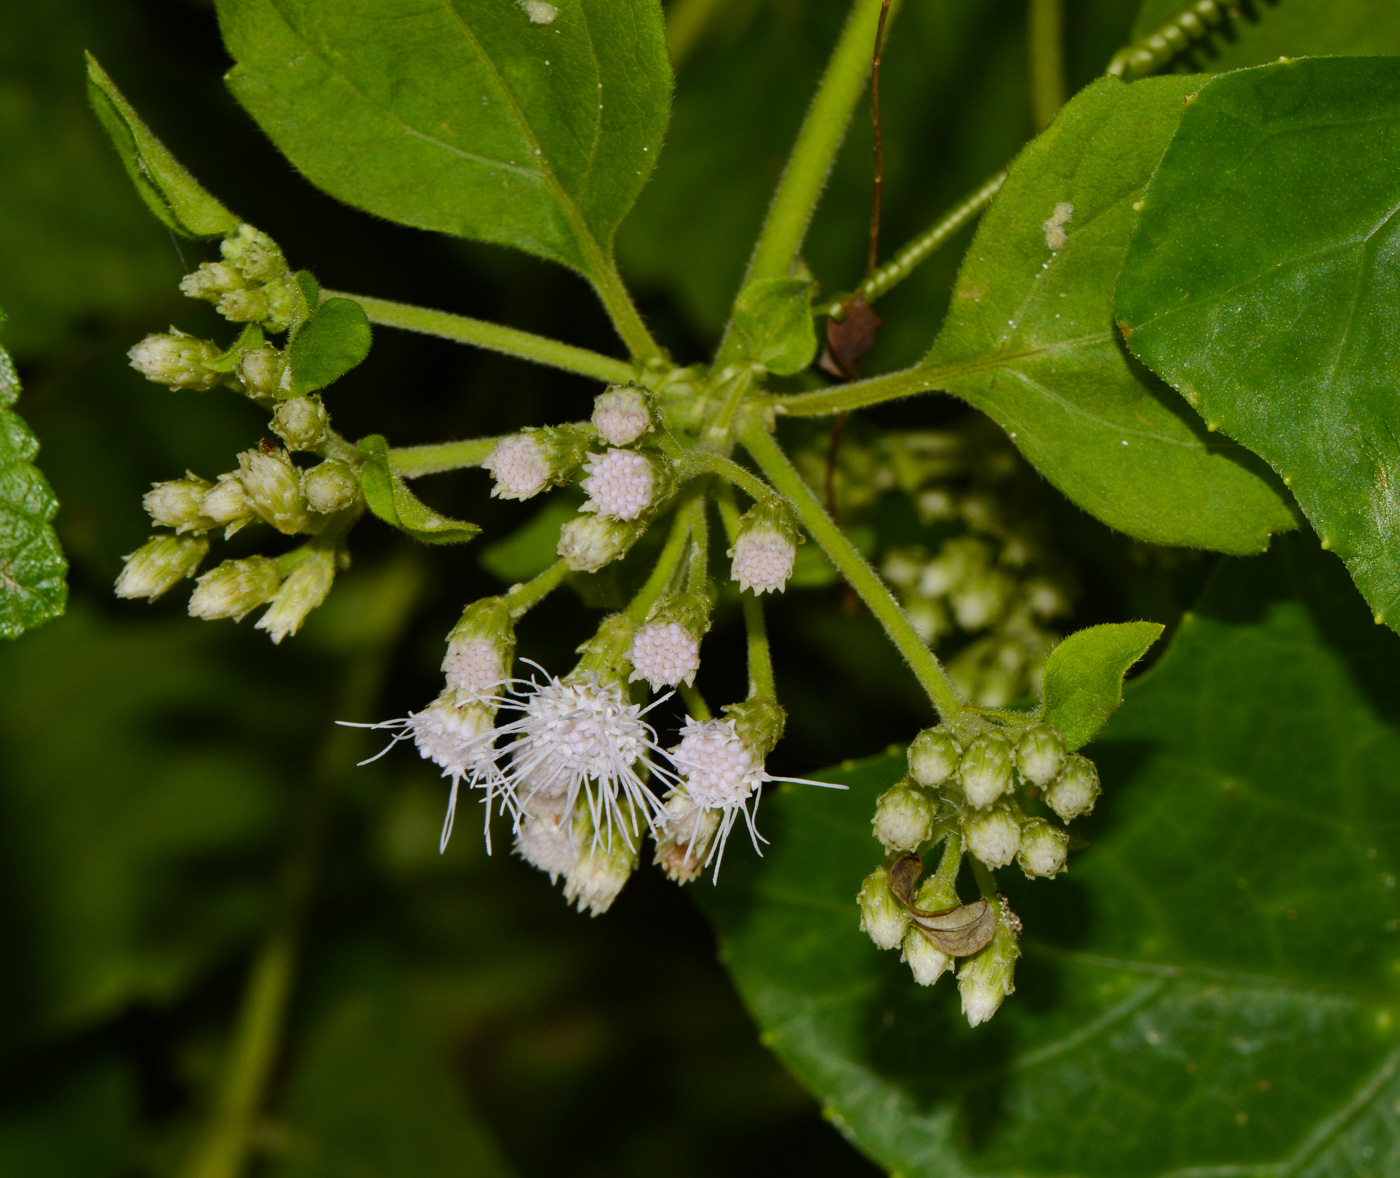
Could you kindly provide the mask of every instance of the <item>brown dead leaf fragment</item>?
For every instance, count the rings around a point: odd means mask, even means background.
[[[878,331],[884,321],[869,307],[862,294],[858,293],[842,305],[844,314],[841,321],[829,317],[826,326],[828,346],[824,352],[819,366],[829,374],[844,379],[858,379],[860,361],[873,345]]]

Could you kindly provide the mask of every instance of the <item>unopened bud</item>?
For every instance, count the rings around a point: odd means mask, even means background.
[[[588,498],[579,510],[586,512],[595,512],[603,517],[631,521],[639,518],[668,493],[670,480],[668,469],[647,455],[627,449],[613,449],[602,455],[591,454],[584,465],[586,476],[579,485]]]
[[[579,846],[579,857],[564,873],[564,896],[567,902],[576,903],[578,911],[597,916],[608,910],[637,866],[638,856],[634,841],[627,836],[633,824],[625,814],[620,829],[614,829],[610,835],[597,836],[585,804],[584,812],[579,815],[577,807],[573,834]]]
[[[1007,806],[999,806],[991,810],[972,814],[964,822],[964,835],[966,850],[990,868],[998,868],[1009,864],[1017,855],[1020,848],[1020,828],[1015,816]]]
[[[696,593],[673,594],[661,602],[648,620],[635,634],[627,657],[634,669],[628,681],[646,680],[654,691],[684,683],[692,684],[700,663],[700,640],[709,625],[710,601],[704,595]]]
[[[314,451],[324,443],[328,434],[329,416],[320,397],[313,395],[294,397],[280,402],[272,418],[271,427],[291,451]]]
[[[879,949],[888,950],[899,947],[909,927],[909,915],[903,906],[899,904],[890,888],[888,869],[882,866],[868,876],[863,883],[857,898],[861,913],[860,927]]]
[[[200,511],[217,525],[225,526],[226,539],[257,518],[251,500],[237,472],[220,476],[219,480],[207,493],[201,502]]]
[[[493,474],[494,484],[491,494],[495,497],[520,500],[528,499],[552,486],[565,485],[578,471],[587,455],[588,437],[575,427],[561,426],[528,429],[501,439],[481,465]]]
[[[329,459],[303,472],[303,483],[309,508],[319,513],[330,514],[343,510],[353,505],[359,494],[360,484],[354,469],[350,464],[338,459]]]
[[[684,791],[674,791],[667,797],[662,832],[656,843],[654,861],[674,883],[687,884],[697,878],[703,869],[720,825],[722,810],[698,806]]]
[[[202,264],[193,272],[183,277],[179,284],[180,292],[188,297],[217,304],[222,297],[230,291],[242,289],[246,284],[241,275],[231,267],[221,262],[207,262]]]
[[[652,416],[647,396],[639,388],[624,386],[612,386],[595,399],[592,421],[600,437],[611,446],[629,446],[654,428]]]
[[[470,603],[449,635],[447,649],[441,667],[450,686],[470,696],[479,698],[497,694],[509,676],[514,656],[515,638],[509,608],[503,597],[489,597]]]
[[[523,800],[515,840],[515,852],[537,869],[549,874],[552,882],[572,868],[579,860],[579,848],[574,836],[573,814],[568,810],[566,793],[548,794],[539,791]],[[578,801],[586,806],[586,801],[581,797]]]
[[[205,531],[215,526],[215,521],[202,514],[202,502],[212,484],[188,471],[186,478],[155,483],[143,498],[143,505],[156,524],[172,528],[178,533],[190,531]]]
[[[1039,725],[1027,730],[1016,747],[1016,763],[1023,777],[1034,785],[1044,788],[1060,771],[1066,759],[1063,741],[1058,731],[1049,725]]]
[[[299,470],[283,450],[265,452],[261,449],[249,449],[238,454],[240,468],[239,477],[258,516],[285,534],[294,534],[304,529],[309,521],[309,509]]]
[[[953,969],[954,959],[941,949],[921,930],[916,922],[912,922],[904,936],[902,958],[910,967],[916,983],[922,986],[932,986],[944,973]],[[958,899],[952,883],[942,881],[936,876],[930,876],[923,881],[915,895],[915,906],[925,912],[938,912],[957,907]]]
[[[208,551],[209,541],[202,537],[157,536],[125,558],[126,563],[115,584],[115,594],[122,598],[145,598],[155,600],[183,579],[192,575]]]
[[[1029,877],[1051,877],[1064,870],[1068,847],[1068,835],[1044,819],[1035,818],[1028,821],[1022,828],[1018,861],[1024,873]]]
[[[944,727],[926,729],[919,734],[908,748],[908,761],[910,774],[917,783],[928,788],[937,787],[949,779],[957,768],[962,752],[953,734]]]
[[[741,517],[738,535],[728,554],[732,559],[731,578],[739,583],[741,590],[747,589],[757,594],[783,591],[794,568],[797,544],[800,536],[788,510],[776,501],[757,503]]]
[[[464,774],[490,757],[490,735],[494,729],[495,708],[464,696],[450,687],[446,687],[428,707],[412,715],[411,727],[416,747],[421,756],[443,768],[446,774]]]
[[[916,785],[905,780],[888,790],[878,798],[872,825],[875,836],[890,852],[914,852],[931,837],[936,810],[929,797]]]
[[[962,1011],[971,1026],[976,1027],[992,1017],[1007,996],[1014,992],[1014,967],[1020,953],[1017,935],[1019,923],[1003,902],[996,930],[990,943],[977,954],[965,960],[958,974]]]
[[[287,272],[287,264],[281,250],[270,236],[245,222],[232,234],[225,238],[221,245],[221,253],[224,260],[250,282],[265,283],[281,277]]]
[[[1012,756],[1005,740],[993,733],[976,738],[970,742],[959,763],[958,775],[969,804],[983,809],[991,805],[1012,787],[1013,779]]]
[[[323,603],[331,588],[336,572],[334,555],[328,551],[316,550],[287,576],[267,610],[256,624],[256,628],[265,630],[275,644],[279,644],[284,637],[295,634],[311,611]]]
[[[1080,755],[1070,755],[1059,775],[1046,790],[1045,801],[1061,820],[1068,821],[1086,814],[1092,810],[1100,791],[1098,771],[1092,761]]]
[[[189,615],[207,620],[232,618],[236,621],[272,599],[278,591],[280,579],[274,563],[261,555],[239,560],[227,560],[199,578],[189,604]]]
[[[556,552],[572,571],[594,572],[626,553],[645,530],[645,525],[636,521],[626,522],[601,518],[595,515],[579,515],[567,522],[561,530]]]
[[[191,389],[206,391],[215,387],[224,380],[225,374],[208,366],[223,355],[215,344],[176,332],[148,335],[128,351],[131,366],[149,380],[177,389]]]
[[[255,397],[268,397],[275,396],[280,386],[284,370],[284,359],[282,353],[275,348],[266,346],[241,351],[236,368],[237,374],[242,381],[248,394]]]

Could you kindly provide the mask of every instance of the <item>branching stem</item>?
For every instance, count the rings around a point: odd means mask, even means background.
[[[529,581],[514,587],[507,592],[506,601],[512,620],[517,620],[542,601],[567,578],[569,571],[567,564],[561,559]]]
[[[691,477],[700,472],[717,475],[740,488],[752,499],[757,501],[770,497],[773,493],[772,488],[740,464],[712,451],[695,449],[688,452],[680,467],[681,477]]]
[[[406,447],[390,448],[389,455],[392,467],[402,478],[414,478],[426,475],[476,467],[491,453],[500,438],[489,437]]]

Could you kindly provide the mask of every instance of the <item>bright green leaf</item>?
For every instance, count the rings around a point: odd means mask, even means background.
[[[363,463],[361,470],[361,486],[367,505],[376,516],[423,543],[434,544],[450,544],[468,542],[481,531],[480,527],[471,523],[452,519],[430,509],[416,497],[392,466],[386,440],[380,435],[371,435],[358,442],[358,454]]]
[[[811,306],[813,282],[792,276],[760,280],[748,286],[739,295],[734,308],[734,322],[747,344],[750,358],[777,375],[794,375],[805,369],[815,356],[818,344]]]
[[[1071,634],[1052,651],[1045,665],[1042,694],[1045,720],[1060,729],[1070,750],[1076,750],[1090,741],[1121,703],[1124,676],[1163,632],[1164,626],[1151,621],[1099,625]]]
[[[848,795],[792,786],[764,803],[759,826],[772,841],[761,861],[731,843],[718,887],[694,886],[718,926],[722,955],[766,1040],[823,1105],[826,1115],[882,1167],[915,1178],[1142,1178],[1204,1174],[1383,1177],[1400,1165],[1394,1108],[1400,1097],[1400,1024],[1394,967],[1400,861],[1400,641],[1372,626],[1340,572],[1300,541],[1282,541],[1271,556],[1222,564],[1217,581],[1154,670],[1129,686],[1126,702],[1095,745],[1105,793],[1064,878],[1027,881],[1012,867],[997,878],[1026,927],[1014,993],[987,1026],[969,1030],[950,981],[920,989],[896,953],[880,953],[858,929],[857,888],[885,853],[869,832],[874,797],[904,772],[903,757],[885,757],[830,774],[854,787]]]
[[[659,151],[668,116],[671,79],[661,9],[657,0],[558,0],[548,5],[451,1],[427,5],[411,0],[219,0],[217,7],[226,44],[237,61],[228,85],[276,144],[312,182],[347,203],[400,223],[519,248],[568,265],[595,279],[610,270],[612,234],[643,185]]]
[[[202,238],[220,236],[234,231],[242,221],[204,190],[144,123],[91,54],[87,55],[89,96],[100,121],[111,138],[134,185],[150,209],[167,227],[187,237]]]
[[[296,332],[287,352],[292,374],[292,393],[302,395],[324,388],[364,361],[371,347],[371,329],[367,315],[357,302],[346,298],[332,298],[323,303]]]
[[[1395,396],[1395,356],[1400,337],[1400,58],[1334,58],[1273,65],[1217,78],[1200,90],[1147,193],[1145,209],[1120,282],[1118,309],[1134,352],[1185,395],[1207,420],[1263,457],[1285,480],[1324,542],[1342,557],[1378,619],[1400,624],[1400,425]]]
[[[45,478],[32,462],[39,448],[35,435],[12,409],[20,393],[19,380],[8,354],[0,347],[0,638],[13,638],[63,613],[67,602],[67,564],[59,540],[50,523],[58,509],[58,502]],[[5,321],[0,311],[0,327]]]
[[[1292,512],[1260,463],[1238,446],[1208,433],[1203,423],[1128,355],[1114,327],[1113,289],[1135,218],[1133,207],[1180,120],[1185,98],[1199,82],[1163,77],[1130,85],[1105,78],[1079,94],[1013,164],[1009,179],[978,229],[960,274],[946,325],[924,363],[938,382],[995,418],[1029,460],[1071,499],[1104,522],[1142,540],[1243,554],[1264,549],[1271,533],[1293,527]]]

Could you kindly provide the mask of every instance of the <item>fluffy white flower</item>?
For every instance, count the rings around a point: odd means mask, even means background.
[[[732,556],[731,578],[739,583],[741,590],[748,589],[757,594],[783,591],[793,571],[796,553],[796,545],[791,537],[778,529],[754,528],[740,533],[728,555]]]
[[[492,473],[495,481],[491,494],[495,497],[520,500],[531,498],[545,489],[551,481],[552,471],[548,452],[544,444],[533,434],[525,433],[502,438],[481,465]]]
[[[628,656],[634,669],[628,681],[646,680],[653,690],[692,683],[700,663],[698,638],[679,622],[650,623],[641,627],[634,637]]]
[[[655,470],[650,460],[644,455],[631,450],[613,449],[602,455],[591,455],[584,466],[586,476],[579,486],[589,497],[580,510],[587,512],[595,512],[604,517],[627,521],[636,519],[652,505],[655,494]]]

